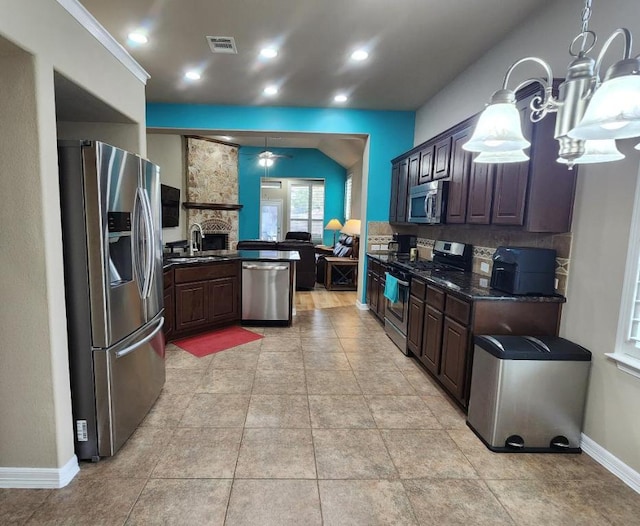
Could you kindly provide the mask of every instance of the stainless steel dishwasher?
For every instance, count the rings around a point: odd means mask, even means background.
[[[262,321],[279,322],[283,324],[290,324],[291,302],[291,293],[290,263],[278,261],[269,262],[265,261],[244,261],[242,265],[242,322],[253,322]]]

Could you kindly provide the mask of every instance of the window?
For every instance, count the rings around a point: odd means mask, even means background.
[[[324,204],[325,200],[324,189],[324,181],[307,181],[309,182],[292,183],[290,187],[289,199],[290,203],[290,210],[289,231],[303,231],[310,232],[314,243],[321,243],[324,233],[323,229],[324,221]]]
[[[352,192],[352,183],[353,179],[352,174],[348,174],[345,182],[344,203],[344,214],[345,222],[351,219],[351,214]]]
[[[640,184],[637,184],[635,200],[630,235],[622,297],[615,352],[606,355],[618,362],[618,367],[628,373],[640,378]]]

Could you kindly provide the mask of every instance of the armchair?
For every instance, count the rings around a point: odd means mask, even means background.
[[[357,258],[358,252],[358,238],[344,233],[339,236],[338,240],[333,249],[333,253],[328,257],[338,257],[351,258],[352,256]],[[325,255],[321,255],[317,258],[316,267],[316,282],[326,285],[325,281],[326,265],[327,264]]]
[[[291,240],[310,241],[312,240],[311,235],[312,234],[308,232],[298,231],[288,231],[285,236],[285,240]]]

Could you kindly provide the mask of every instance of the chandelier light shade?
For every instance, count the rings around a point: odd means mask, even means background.
[[[503,152],[516,151],[528,148],[530,144],[523,135],[519,111],[515,105],[515,94],[510,92],[503,97],[502,89],[492,97],[492,101],[481,114],[473,134],[469,141],[463,145],[463,149],[473,152]],[[492,102],[496,99],[500,100],[499,97],[508,99],[504,102]]]
[[[475,158],[473,162],[478,163],[510,163],[521,162],[529,160],[529,156],[522,150],[512,150],[514,151],[502,152],[482,152],[477,156]]]
[[[611,139],[606,139],[604,140],[589,140],[585,141],[585,150],[584,154],[573,161],[574,164],[589,164],[616,161],[625,158],[625,155],[620,152],[616,146],[615,140]],[[558,162],[565,164],[569,162],[565,159],[559,158]]]
[[[640,135],[640,61],[634,60],[639,63],[635,74],[620,77],[605,81],[594,94],[581,121],[578,126],[569,132],[569,136],[580,140],[597,139],[620,139],[634,137]]]
[[[272,167],[274,163],[274,160],[270,158],[259,158],[258,162],[259,166],[264,167]]]
[[[529,146],[521,131],[520,115],[515,105],[515,92],[531,84],[538,84],[544,89],[531,100],[530,121],[538,122],[551,113],[557,113],[554,136],[559,145],[558,162],[569,165],[614,161],[624,157],[610,141],[640,136],[640,56],[631,57],[632,34],[626,28],[618,28],[607,38],[596,60],[589,56],[596,43],[596,34],[587,28],[592,12],[592,0],[585,0],[581,16],[581,32],[570,42],[569,53],[573,59],[556,96],[553,91],[553,73],[548,63],[537,57],[526,57],[518,60],[509,67],[503,81],[502,88],[494,93],[489,104],[482,113],[472,136],[463,147],[466,151],[481,152],[475,162],[505,163],[523,161],[526,155],[522,150]],[[526,79],[513,88],[509,88],[511,75],[521,64],[532,62],[543,68],[545,76]],[[623,56],[609,68],[602,82],[600,75],[602,62],[612,43],[618,36],[623,39]]]

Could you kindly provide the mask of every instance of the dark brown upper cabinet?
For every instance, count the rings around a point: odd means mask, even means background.
[[[466,216],[466,223],[477,224],[490,224],[491,220],[491,210],[493,195],[494,165],[481,163],[472,163],[469,175],[468,196]]]
[[[417,152],[409,157],[408,174],[408,189],[419,184],[420,155],[420,152]]]
[[[420,167],[418,179],[418,184],[422,184],[431,181],[433,177],[434,157],[434,144],[428,144],[425,148],[421,150],[420,155]]]
[[[391,192],[389,219],[390,222],[402,223],[407,221],[407,211],[409,167],[409,157],[395,160],[392,165]]]
[[[391,193],[390,197],[389,222],[397,222],[397,214],[398,192],[399,184],[400,162],[395,162],[392,164],[391,179]]]
[[[435,180],[444,179],[449,177],[452,137],[449,135],[437,141],[434,146],[433,174],[432,179]]]
[[[466,143],[472,134],[473,128],[472,123],[468,123],[459,131],[453,134],[451,143],[450,162],[450,171],[448,199],[446,222],[450,224],[460,224],[466,222],[466,215],[468,192],[469,176],[473,157],[472,153],[462,149],[462,145]]]

